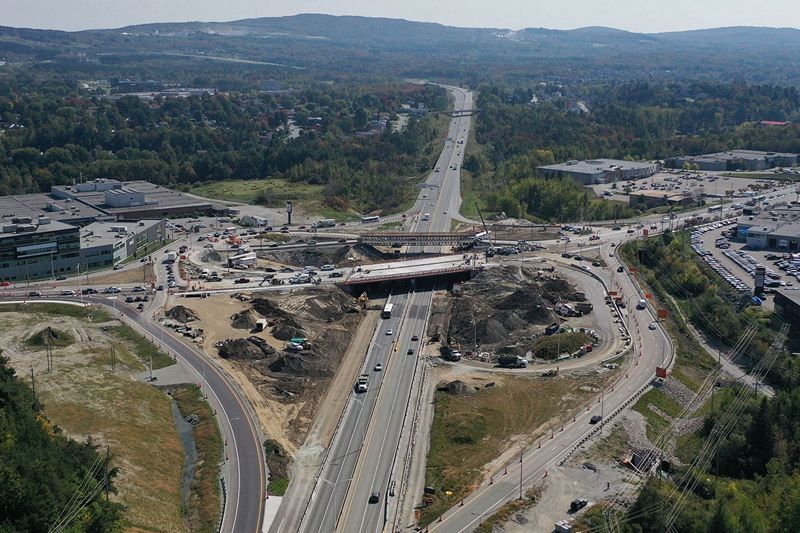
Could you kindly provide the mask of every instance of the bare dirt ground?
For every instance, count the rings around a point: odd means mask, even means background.
[[[92,285],[106,285],[140,283],[154,283],[156,280],[152,264],[147,263],[135,268],[118,271],[112,271],[106,274],[94,276],[90,276],[89,280]]]
[[[340,268],[366,264],[377,261],[384,261],[391,256],[380,252],[370,246],[357,245],[353,246],[345,245],[339,247],[324,247],[320,248],[311,246],[302,249],[279,251],[258,251],[259,267],[278,267],[289,266],[296,267],[311,266],[320,267],[326,264],[333,264]]]
[[[111,497],[125,504],[124,516],[130,529],[146,531],[181,532],[185,530],[181,513],[180,492],[184,454],[172,416],[170,398],[150,385],[136,381],[133,376],[145,370],[145,364],[131,351],[133,347],[104,329],[108,326],[117,326],[120,322],[94,323],[82,319],[56,315],[6,312],[0,314],[0,345],[21,378],[29,380],[31,368],[35,375],[37,396],[44,405],[44,414],[74,439],[84,441],[89,437],[103,448],[109,446],[113,465],[120,470],[114,482],[119,492]],[[32,348],[24,341],[47,326],[69,334],[75,340],[70,346],[53,348],[53,372],[47,372],[45,348]],[[114,347],[116,363],[114,372],[110,367],[110,346]]]
[[[261,295],[249,302],[223,296],[201,299],[179,299],[167,305],[167,310],[177,303],[190,309],[199,318],[190,325],[204,329],[202,348],[219,362],[241,386],[254,408],[265,434],[279,443],[293,457],[305,438],[342,361],[365,313],[357,308],[355,299],[334,288],[317,288],[284,294]],[[265,317],[272,325],[264,331],[258,332],[233,327],[234,316],[249,320]],[[287,340],[296,336],[308,338],[311,348],[298,352],[286,352]],[[238,341],[220,349],[219,343],[230,339]]]

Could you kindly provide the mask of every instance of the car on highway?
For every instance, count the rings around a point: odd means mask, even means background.
[[[387,329],[385,333],[388,337],[389,336],[393,335],[393,329]]]
[[[620,273],[624,271],[624,267],[622,266],[618,266],[616,271]]]
[[[37,291],[29,291],[28,293],[28,297],[40,297],[41,295],[41,293]]]
[[[596,267],[600,267],[602,266],[600,262],[598,261],[593,261],[592,264],[592,266]]]
[[[374,368],[374,371],[379,372],[383,370],[383,366],[381,363],[377,363]]]
[[[289,267],[286,267],[280,270],[281,273],[291,273],[295,271],[293,269]]]
[[[573,259],[577,261],[581,261],[583,260],[582,256],[578,255],[574,255],[576,256],[573,256]]]
[[[655,322],[653,322],[649,324],[648,328],[651,330],[656,330],[657,328],[657,326]]]
[[[370,495],[369,500],[368,500],[370,504],[374,504],[379,502],[380,498],[380,496],[379,492],[372,492]]]
[[[411,348],[410,347],[407,351],[407,355],[412,355],[414,354],[414,350]]]
[[[60,291],[60,294],[63,296],[74,296],[76,291],[68,289],[64,289]]]
[[[97,294],[98,292],[96,289],[92,288],[84,288],[86,289],[82,289],[81,293],[85,295]]]
[[[250,281],[250,279],[245,277],[244,277],[234,280],[235,285],[236,284],[240,284],[249,283]]]
[[[143,287],[139,286],[135,286],[132,290],[134,292],[144,292],[147,290]]]
[[[121,265],[115,265],[113,268],[113,270],[119,270],[123,268],[123,266]]]
[[[104,290],[104,293],[109,294],[113,294],[122,292],[120,291],[122,290],[116,287],[109,287]]]
[[[602,416],[600,415],[593,415],[590,420],[590,424],[595,424],[599,423],[602,419]]]
[[[568,253],[569,252],[565,252],[560,255],[564,258],[572,258],[572,254]]]
[[[343,277],[343,274],[340,272],[332,272],[329,276],[329,278],[338,278]]]
[[[306,245],[309,246],[313,246],[317,244],[317,241],[315,240],[309,240]]]
[[[158,285],[157,289],[155,290],[159,291],[163,291],[164,290],[164,286],[162,285]]]
[[[418,335],[413,335],[411,338],[412,341],[418,341],[419,339]]]
[[[339,238],[337,242],[342,243],[346,243],[347,241],[346,239],[342,238],[340,240]]]
[[[58,276],[56,279],[56,280],[61,281],[63,281],[67,279],[67,277],[62,275],[63,276]]]

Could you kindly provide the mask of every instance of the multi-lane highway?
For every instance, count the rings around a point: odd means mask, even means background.
[[[383,528],[392,463],[400,440],[400,430],[419,357],[420,340],[412,341],[413,335],[422,340],[433,294],[431,284],[417,283],[410,291],[402,290],[387,299],[395,306],[392,318],[381,321],[370,345],[363,372],[370,375],[368,393],[352,394],[335,435],[300,527],[301,531],[378,531]],[[456,213],[460,206],[460,171],[470,125],[470,117],[457,117],[452,120],[448,132],[448,139],[435,167],[426,181],[411,211],[410,230],[418,232],[450,230],[451,213]],[[456,110],[472,108],[472,93],[458,88],[450,88]],[[273,527],[273,531],[283,530],[292,517],[285,517]],[[432,247],[416,247],[409,252],[437,251]],[[378,493],[378,503],[369,503],[371,493]],[[379,362],[385,367],[377,372],[373,369]],[[385,335],[388,329],[394,330],[392,335]]]

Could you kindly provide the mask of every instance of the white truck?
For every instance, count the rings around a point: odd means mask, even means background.
[[[168,252],[165,256],[164,262],[170,264],[175,262],[177,258],[177,256],[175,252]]]

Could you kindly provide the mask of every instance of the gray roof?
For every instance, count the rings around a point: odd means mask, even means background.
[[[0,239],[15,237],[21,235],[41,234],[68,229],[73,229],[77,230],[78,229],[74,226],[56,221],[52,221],[46,224],[37,224],[37,219],[33,219],[30,225],[36,228],[34,230],[17,233],[18,232],[1,232],[3,227],[15,225],[11,222],[11,218],[3,221],[0,227]]]
[[[0,196],[0,221],[9,220],[14,217],[30,217],[34,219],[44,215],[55,221],[71,222],[84,219],[101,218],[107,214],[93,206],[85,205],[79,202],[56,199],[45,193],[34,193],[12,196]]]
[[[607,171],[611,171],[616,168],[629,169],[647,169],[653,167],[654,163],[607,159],[592,159],[594,160],[574,161],[570,161],[563,163],[541,166],[537,168],[567,173],[588,174],[598,174]]]
[[[142,220],[138,222],[95,222],[82,228],[80,233],[81,243],[81,248],[96,246],[106,245],[124,241],[125,238],[140,233],[161,222],[160,220]],[[112,226],[116,227],[123,226],[127,228],[127,233],[119,233],[111,230]],[[139,225],[142,221],[145,225]]]

